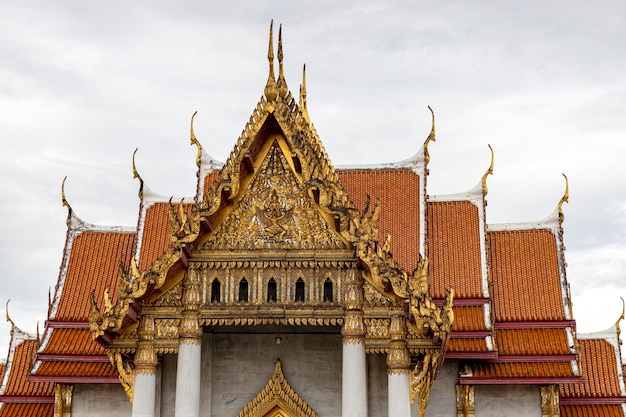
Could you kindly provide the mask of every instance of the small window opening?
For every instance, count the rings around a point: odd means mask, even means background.
[[[295,288],[295,301],[298,302],[304,302],[305,300],[305,285],[304,281],[300,278],[296,281]]]
[[[323,301],[332,303],[333,301],[333,284],[331,280],[327,278],[324,283],[323,290]]]
[[[221,294],[220,296],[221,289],[221,285],[218,279],[216,278],[212,281],[211,288],[211,302],[220,302],[221,300]]]
[[[245,278],[240,281],[239,286],[238,302],[248,302],[248,283],[246,279]]]
[[[267,302],[276,302],[277,300],[277,284],[273,277],[271,278],[268,283],[267,292]]]

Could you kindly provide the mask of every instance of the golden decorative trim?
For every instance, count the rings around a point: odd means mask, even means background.
[[[475,417],[474,410],[475,408],[474,403],[474,399],[475,385],[462,385],[456,384],[457,402],[457,417]]]
[[[269,37],[268,56],[267,56],[269,63],[269,70],[268,79],[264,91],[265,96],[269,101],[273,101],[277,98],[278,94],[278,89],[277,84],[275,79],[274,68],[273,36],[273,19],[270,25]]]
[[[274,373],[267,384],[252,401],[241,410],[237,417],[265,417],[269,415],[277,417],[281,415],[304,417],[317,417],[315,411],[308,406],[290,386],[283,374],[280,360],[276,360]],[[274,413],[279,409],[285,413]]]
[[[288,89],[284,74],[283,61],[282,33],[282,23],[279,27],[278,48],[278,52],[279,74],[277,82],[277,86],[280,97],[284,97],[288,94]]]
[[[548,385],[546,386],[541,386],[541,397],[542,417],[556,417],[560,416],[560,409],[559,390],[558,385]]]
[[[67,179],[67,176],[65,176],[62,182],[61,190],[62,202],[62,206],[67,208],[68,209],[68,213],[66,221],[66,223],[68,226],[70,225],[73,211],[70,205],[66,199],[65,194],[64,188],[66,179]]]
[[[200,169],[201,163],[202,151],[202,147],[195,135],[194,128],[194,119],[197,113],[197,111],[195,111],[192,116],[191,118],[190,127],[190,140],[192,147],[194,144],[197,148],[196,164]]]
[[[417,397],[419,399],[419,417],[424,417],[425,415],[431,388],[434,382],[439,365],[440,352],[434,351],[425,354],[422,359],[411,372],[410,379],[410,401],[412,405]]]
[[[435,134],[435,119],[434,112],[430,106],[428,106],[428,108],[431,113],[431,130],[428,136],[423,145],[423,152],[424,156],[425,168],[427,168],[430,160],[430,156],[428,150],[428,146],[429,142],[433,141],[433,143],[436,139]]]
[[[405,317],[400,315],[394,315],[391,319],[389,327],[389,334],[390,338],[389,345],[389,351],[387,356],[388,374],[399,373],[408,373],[411,363],[411,359],[408,351],[406,338],[408,330],[407,330]]]
[[[73,390],[74,385],[62,384],[55,384],[54,389],[54,417],[71,417],[72,400]]]
[[[358,311],[346,311],[344,321],[341,332],[343,337],[343,343],[363,343],[366,332],[363,316],[362,312]]]
[[[135,371],[136,373],[145,374],[155,374],[158,363],[158,359],[154,348],[155,348],[154,336],[156,332],[154,316],[149,315],[144,315],[140,318],[139,327],[139,339],[137,343],[137,350],[134,357]]]
[[[134,378],[135,370],[132,364],[124,361],[120,352],[107,351],[107,353],[111,362],[116,368],[118,372],[120,382],[131,404],[132,404],[133,400],[134,384]]]
[[[310,124],[310,118],[308,113],[307,102],[306,74],[306,64],[303,65],[302,79],[302,83],[300,87],[299,106],[302,113],[307,122]]]

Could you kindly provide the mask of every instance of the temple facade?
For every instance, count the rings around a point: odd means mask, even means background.
[[[620,416],[626,416],[626,394],[620,348],[619,320],[612,329],[589,335],[577,335],[566,272],[563,237],[564,205],[568,198],[567,183],[553,214],[542,220],[520,224],[487,224],[486,215],[487,180],[493,169],[493,159],[474,189],[459,194],[434,196],[427,193],[429,146],[435,139],[435,123],[415,156],[398,163],[362,166],[334,167],[308,115],[304,72],[298,97],[292,96],[284,76],[282,39],[279,32],[276,58],[270,27],[268,79],[262,95],[226,163],[212,159],[195,136],[191,118],[190,140],[197,149],[197,193],[185,199],[161,196],[148,189],[133,162],[134,177],[139,181],[139,213],[136,227],[98,226],[82,221],[71,208],[62,186],[62,201],[68,212],[68,227],[58,280],[43,334],[29,335],[14,325],[6,364],[0,366],[0,416],[263,417],[321,417]]]

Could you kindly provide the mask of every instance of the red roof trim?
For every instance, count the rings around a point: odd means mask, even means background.
[[[567,355],[500,355],[494,360],[490,360],[489,362],[497,363],[534,362],[569,362],[577,359],[577,355],[573,354]]]
[[[561,321],[544,321],[520,322],[494,322],[494,329],[545,329],[568,328],[575,328],[575,320],[563,320]],[[456,300],[455,303],[456,306]]]
[[[515,384],[522,385],[527,384],[531,385],[546,384],[577,383],[581,383],[585,381],[585,377],[534,377],[522,378],[518,377],[514,378],[500,377],[483,377],[461,376],[460,379],[460,384],[465,385],[471,384],[482,385],[492,385]]]
[[[72,362],[76,362],[99,363],[110,362],[109,357],[104,355],[79,355],[57,354],[37,354],[35,360],[38,361],[55,361]]]
[[[495,359],[497,358],[497,352],[493,351],[477,352],[469,351],[471,352],[463,351],[447,351],[445,355],[446,359]]]
[[[65,321],[47,320],[45,323],[45,327],[50,328],[78,329],[89,329],[89,322],[71,321]]]
[[[626,397],[581,397],[577,398],[569,397],[560,397],[559,401],[561,405],[617,405],[626,403]]]
[[[116,376],[103,377],[69,376],[48,375],[44,376],[38,375],[30,375],[28,378],[29,381],[34,382],[47,382],[70,383],[119,383],[119,378]]]
[[[453,330],[450,335],[450,338],[454,339],[469,338],[480,338],[492,336],[492,332],[490,331],[455,331]]]
[[[491,303],[489,298],[455,298],[453,302],[453,306],[480,306]],[[433,302],[438,306],[442,306],[446,299],[433,299]]]
[[[54,403],[54,396],[19,396],[15,395],[11,396],[6,396],[2,395],[0,398],[0,403],[21,403],[25,404],[34,403]]]

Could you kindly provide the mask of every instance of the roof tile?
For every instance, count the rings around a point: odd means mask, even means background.
[[[473,376],[480,378],[531,378],[544,377],[548,378],[555,377],[574,377],[572,367],[569,362],[552,362],[548,363],[544,362],[514,362],[510,363],[478,363],[473,366]]]
[[[501,329],[496,331],[496,338],[498,345],[500,355],[563,355],[572,354],[568,343],[566,329]]]
[[[624,417],[624,413],[620,405],[561,405],[560,407],[561,417]]]
[[[428,202],[428,244],[430,291],[432,298],[445,298],[447,287],[453,287],[455,291],[455,298],[476,298],[483,297],[482,286],[482,277],[479,214],[478,207],[469,201],[452,201],[448,202]]]
[[[4,403],[0,409],[0,417],[53,417],[54,413],[54,404],[50,403],[32,403],[28,404],[22,403]]]
[[[35,352],[37,348],[37,340],[25,340],[16,347],[12,362],[10,367],[8,380],[3,394],[7,396],[19,395],[20,396],[49,396],[53,395],[53,384],[46,382],[31,382],[26,379],[31,370]]]
[[[42,364],[39,368],[37,374],[39,376],[46,376],[63,377],[67,376],[82,377],[114,377],[118,375],[117,370],[108,362],[88,363],[90,362],[64,362],[50,361],[48,362],[42,362]]]
[[[68,355],[107,355],[104,347],[94,341],[90,329],[72,329],[54,328],[49,341],[41,353],[45,354]]]

